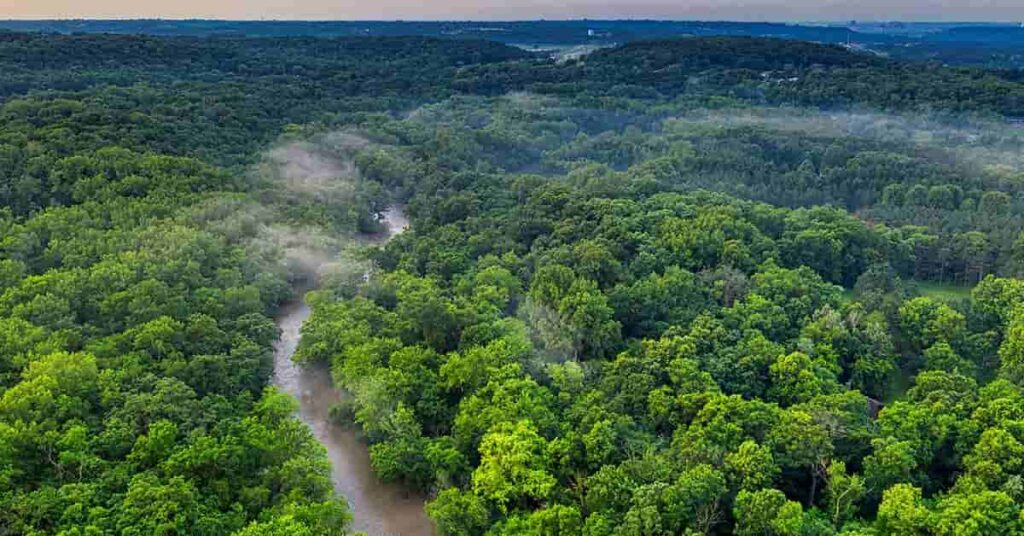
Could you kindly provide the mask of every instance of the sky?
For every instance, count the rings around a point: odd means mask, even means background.
[[[595,18],[676,19],[773,21],[843,21],[847,20],[960,21],[1024,21],[1024,0],[0,0],[0,18],[169,18],[367,20],[511,20]]]

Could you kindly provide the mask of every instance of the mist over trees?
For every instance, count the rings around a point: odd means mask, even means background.
[[[307,297],[314,313],[304,328],[298,359],[329,364],[336,383],[353,395],[335,416],[362,429],[376,475],[429,493],[428,513],[441,535],[899,534],[978,535],[1022,533],[1024,376],[1024,232],[1019,131],[1006,120],[1024,113],[1024,84],[983,70],[905,64],[824,45],[743,37],[638,42],[560,63],[496,43],[418,38],[213,38],[0,34],[0,532],[15,534],[345,534],[351,514],[334,490],[324,449],[294,416],[296,402],[268,387],[277,328],[271,319],[298,279],[268,229],[309,229],[339,237],[373,229],[376,214],[393,201],[405,204],[413,227],[390,243],[361,252],[374,266],[368,277],[333,278]],[[294,147],[344,154],[345,166],[323,168],[323,180],[340,190],[316,190],[253,171]]]

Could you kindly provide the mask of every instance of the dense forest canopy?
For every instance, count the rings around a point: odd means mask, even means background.
[[[335,382],[352,395],[333,414],[363,431],[377,475],[429,493],[428,513],[441,535],[979,535],[1024,533],[1024,281],[1024,165],[1015,117],[1024,115],[1024,84],[1003,73],[898,62],[829,45],[743,37],[641,41],[561,62],[492,42],[425,38],[274,38],[0,34],[0,532],[15,534],[343,534],[352,515],[333,489],[324,449],[294,416],[294,401],[268,387],[277,308],[308,273],[288,255],[286,237],[325,237],[331,255],[355,232],[375,229],[378,213],[391,202],[406,204],[413,227],[386,245],[359,251],[375,268],[329,277],[306,298],[313,308],[297,357],[330,365]],[[297,146],[337,160],[314,185],[272,170],[290,151]]]
[[[109,20],[88,19],[84,20],[0,20],[0,28],[21,31],[65,33],[113,33],[130,35],[268,37],[302,36],[319,37],[384,37],[411,36],[490,40],[540,51],[555,52],[568,48],[612,46],[637,41],[683,37],[744,36],[788,39],[844,45],[903,60],[1018,70],[1024,68],[1024,30],[1015,23],[987,23],[953,22],[948,23],[839,21],[828,23],[797,23],[676,20],[594,20],[456,21],[363,21]]]

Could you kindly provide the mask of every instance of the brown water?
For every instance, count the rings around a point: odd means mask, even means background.
[[[281,330],[280,340],[275,344],[274,385],[297,399],[300,403],[299,418],[310,427],[314,435],[326,448],[331,464],[335,490],[346,499],[354,517],[353,528],[370,536],[432,536],[432,526],[423,509],[426,499],[424,495],[412,492],[399,485],[383,483],[372,473],[367,446],[361,439],[354,425],[346,427],[334,423],[329,416],[330,407],[343,396],[333,385],[328,368],[324,365],[304,367],[297,366],[292,360],[300,338],[300,328],[310,315],[310,310],[301,297],[281,307],[275,321]],[[389,231],[374,241],[382,242],[403,231],[408,223],[401,208],[392,207],[383,215]]]

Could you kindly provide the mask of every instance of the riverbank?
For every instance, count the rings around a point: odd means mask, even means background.
[[[343,426],[333,422],[330,416],[330,408],[344,397],[333,385],[327,365],[299,366],[292,360],[301,338],[301,327],[311,314],[301,294],[281,307],[275,320],[282,334],[275,346],[273,383],[282,391],[296,398],[300,407],[298,417],[309,426],[317,440],[325,446],[332,469],[332,478],[336,492],[345,498],[354,516],[353,529],[364,532],[369,536],[429,536],[433,534],[432,526],[423,508],[427,498],[400,485],[381,482],[372,472],[368,449],[355,426]],[[370,243],[385,243],[408,227],[408,222],[400,207],[391,207],[383,215],[387,231],[379,236],[366,238]]]

